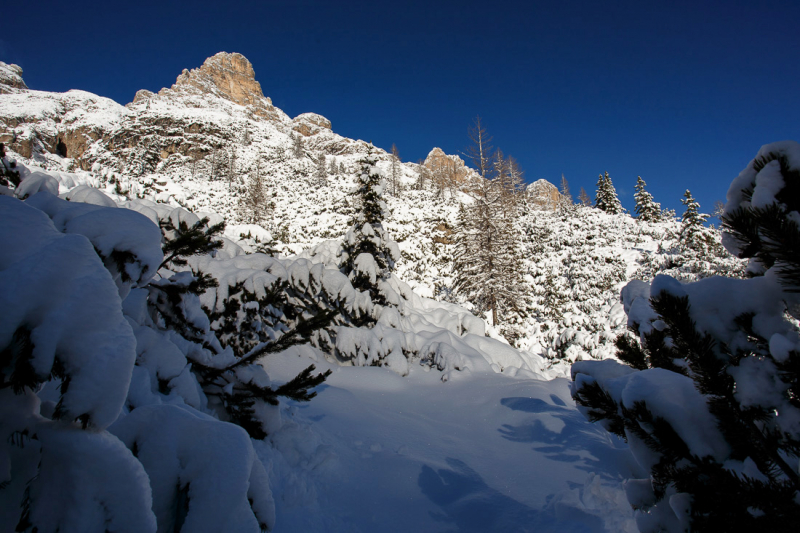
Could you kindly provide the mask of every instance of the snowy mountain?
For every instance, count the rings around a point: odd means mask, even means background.
[[[310,112],[291,119],[264,95],[250,63],[240,54],[219,53],[157,93],[141,90],[127,106],[84,92],[50,93],[27,89],[18,67],[0,62],[0,142],[5,143],[5,186],[1,188],[4,258],[0,266],[5,301],[0,346],[13,356],[3,371],[2,458],[0,520],[4,527],[89,530],[110,522],[121,531],[244,531],[270,529],[277,531],[636,531],[622,481],[642,475],[622,440],[587,422],[570,396],[568,376],[573,361],[616,359],[615,340],[626,331],[628,309],[619,296],[626,283],[664,273],[688,283],[715,274],[742,275],[744,263],[723,251],[716,230],[700,229],[708,249],[701,254],[684,247],[680,221],[647,222],[565,202],[555,187],[541,179],[523,193],[516,227],[521,237],[521,289],[518,308],[498,325],[476,311],[480,305],[456,289],[454,258],[460,210],[474,201],[468,186],[480,177],[459,158],[434,148],[422,164],[403,163],[365,142],[336,135],[329,120]],[[104,466],[100,478],[85,477],[85,455],[73,475],[60,468],[91,448],[107,462],[125,464],[124,481],[116,486]],[[47,508],[52,487],[75,487],[73,502],[85,517]],[[385,258],[355,256],[359,238],[385,251]],[[383,219],[375,223],[360,212],[371,192]],[[103,349],[118,340],[113,365],[104,368]],[[23,452],[13,442],[38,441]],[[220,484],[231,487],[225,499],[217,497]],[[26,293],[12,288],[22,279]]]

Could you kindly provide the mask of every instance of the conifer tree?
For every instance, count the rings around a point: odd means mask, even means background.
[[[396,197],[399,196],[400,190],[400,162],[399,153],[397,147],[393,143],[391,153],[391,178],[390,176],[391,194]]]
[[[578,199],[579,203],[583,206],[590,207],[592,206],[592,202],[590,197],[586,191],[583,187],[581,187]]]
[[[261,169],[261,161],[259,157],[256,162],[256,167],[251,170],[247,185],[244,190],[244,194],[239,198],[239,216],[249,223],[264,226],[266,225],[270,216],[272,205],[267,198],[267,187]]]
[[[303,139],[299,133],[298,135],[292,135],[293,147],[293,153],[294,157],[300,159],[304,157],[305,153]]]
[[[4,143],[0,143],[0,185],[17,187],[20,183],[20,172],[16,168],[16,163],[7,161],[6,156]]]
[[[520,257],[521,235],[516,224],[518,213],[517,191],[509,190],[504,182],[509,176],[506,160],[500,154],[494,157],[494,165],[490,153],[490,139],[481,125],[480,118],[476,118],[469,135],[472,142],[469,152],[479,176],[468,190],[473,202],[460,208],[456,239],[456,249],[453,268],[456,274],[455,288],[476,304],[478,311],[489,311],[494,325],[498,325],[505,315],[518,309],[521,290]]]
[[[562,201],[569,204],[573,204],[573,199],[570,190],[569,184],[563,173],[562,173],[559,191],[562,196]]]
[[[636,183],[634,196],[635,202],[635,212],[640,220],[648,222],[656,222],[660,221],[662,216],[660,203],[654,202],[652,195],[645,190],[646,182],[639,176]]]
[[[354,288],[364,291],[368,291],[373,302],[384,306],[388,304],[380,285],[388,279],[399,256],[399,249],[396,243],[390,239],[388,233],[383,226],[383,221],[386,215],[387,207],[382,197],[386,184],[376,169],[377,157],[372,147],[369,152],[360,162],[361,167],[359,176],[357,193],[359,205],[350,227],[343,240],[343,249],[347,256],[342,266],[342,272],[348,275]]]
[[[324,154],[320,154],[317,163],[317,168],[315,173],[315,177],[316,183],[317,188],[321,188],[327,186],[327,174],[325,162],[326,158]]]
[[[681,202],[687,208],[682,216],[682,222],[679,240],[681,247],[684,252],[697,253],[703,255],[707,254],[715,250],[716,245],[709,231],[704,225],[709,215],[700,213],[699,210],[700,205],[693,197],[690,191],[687,189]]]
[[[612,182],[607,172],[600,175],[597,184],[597,192],[594,206],[610,214],[620,214],[624,212]]]
[[[429,181],[431,181],[431,177],[430,172],[424,161],[418,160],[418,172],[417,179],[414,187],[418,190],[422,190]]]
[[[796,320],[789,320],[786,310],[796,316],[800,278],[800,226],[797,221],[800,210],[800,144],[788,141],[765,146],[731,184],[723,217],[724,243],[729,252],[751,260],[752,279],[713,278],[682,284],[667,276],[657,276],[646,291],[641,282],[632,282],[622,292],[633,334],[617,338],[618,356],[628,367],[610,361],[573,364],[573,395],[586,416],[629,442],[638,462],[647,469],[648,478],[627,481],[626,490],[641,532],[794,531],[800,521],[800,477],[797,466],[800,455],[800,430],[794,421],[800,418],[800,342]],[[703,227],[696,203],[687,190],[687,224]]]

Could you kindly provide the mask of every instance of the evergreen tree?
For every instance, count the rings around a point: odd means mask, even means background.
[[[716,244],[709,230],[704,225],[709,215],[700,213],[699,210],[700,205],[693,197],[690,191],[687,189],[681,202],[687,208],[682,216],[682,224],[679,239],[680,245],[683,252],[696,253],[702,255],[706,255],[716,251]]]
[[[396,197],[399,196],[400,190],[400,162],[399,153],[396,146],[393,143],[391,153],[391,174],[390,178],[391,194]]]
[[[647,478],[627,481],[626,491],[641,531],[794,531],[800,521],[800,478],[797,467],[800,451],[800,430],[794,421],[800,418],[800,340],[796,320],[789,320],[784,309],[796,315],[800,278],[800,225],[796,222],[800,208],[800,162],[793,155],[800,152],[797,142],[767,144],[731,185],[723,219],[725,248],[741,257],[752,258],[754,278],[741,280],[719,277],[683,284],[667,276],[658,276],[646,292],[639,282],[631,282],[622,294],[634,334],[617,338],[618,356],[629,368],[610,361],[573,364],[573,395],[587,417],[628,441],[639,463],[649,470]],[[687,220],[702,225],[695,201],[686,191]],[[751,199],[758,196],[762,201],[756,207]]]
[[[371,298],[374,303],[385,306],[388,302],[381,288],[381,284],[389,279],[396,260],[399,259],[399,249],[396,243],[390,239],[383,225],[387,207],[382,197],[386,184],[376,169],[377,157],[372,148],[360,162],[361,168],[358,178],[357,196],[359,200],[359,206],[350,227],[343,240],[343,249],[347,256],[342,266],[342,272],[348,275],[354,288],[369,292]]]
[[[237,158],[235,150],[231,150],[231,152],[228,161],[228,168],[226,174],[226,180],[228,183],[228,189],[230,193],[233,183],[236,177],[236,160]]]
[[[428,168],[422,160],[419,160],[417,164],[418,164],[418,172],[417,179],[414,187],[418,190],[422,190],[429,181],[431,181],[431,176],[430,172]]]
[[[299,134],[292,136],[293,146],[293,153],[294,157],[300,159],[304,157],[305,155],[304,145],[302,136]]]
[[[624,212],[612,182],[607,172],[600,175],[597,184],[597,192],[594,206],[610,214],[620,214]]]
[[[0,143],[0,185],[16,187],[20,184],[20,172],[16,168],[16,163],[7,161],[6,158],[5,147],[3,143]]]
[[[636,183],[634,196],[635,200],[635,212],[640,220],[648,222],[659,222],[662,218],[661,207],[659,203],[654,202],[652,195],[645,190],[646,182],[639,176]]]
[[[317,162],[317,168],[315,173],[315,177],[316,183],[317,188],[321,188],[327,186],[327,174],[325,160],[326,158],[324,154],[320,154],[319,158]]]
[[[339,171],[339,170],[338,166],[336,164],[335,157],[332,157],[330,163],[329,170],[329,174],[333,176],[337,175]]]
[[[263,227],[266,225],[270,217],[273,205],[267,198],[267,187],[261,169],[261,161],[259,157],[256,162],[256,167],[251,170],[248,182],[239,200],[239,216],[248,223],[259,225]]]

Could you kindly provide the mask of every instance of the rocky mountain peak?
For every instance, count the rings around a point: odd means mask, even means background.
[[[192,94],[211,95],[223,98],[243,106],[252,106],[255,113],[264,116],[269,115],[274,109],[270,99],[264,97],[260,83],[255,80],[255,74],[252,64],[242,54],[221,52],[205,60],[201,67],[192,70],[184,69],[170,89],[162,89],[159,94]],[[137,99],[145,98],[149,95],[141,95],[137,93]]]
[[[0,62],[0,94],[6,94],[19,92],[19,90],[27,90],[28,88],[21,76],[23,71],[22,68],[15,64],[7,64],[1,61]]]

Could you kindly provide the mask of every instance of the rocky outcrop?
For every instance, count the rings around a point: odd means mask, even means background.
[[[332,126],[330,121],[326,118],[320,115],[313,113],[304,113],[292,119],[293,124],[292,129],[297,132],[306,137],[312,136],[317,134],[324,130],[331,130]]]
[[[430,173],[431,177],[438,186],[442,187],[457,186],[464,182],[470,174],[470,170],[459,156],[446,154],[442,149],[435,147],[430,152],[423,163]]]
[[[221,52],[205,60],[201,67],[190,70],[184,69],[170,89],[161,89],[158,94],[164,96],[175,94],[196,94],[222,98],[246,107],[250,107],[254,114],[266,118],[274,114],[275,110],[270,99],[264,97],[260,83],[255,80],[255,73],[251,63],[242,54]],[[147,94],[136,93],[140,101],[147,98]]]
[[[527,190],[531,204],[537,208],[549,210],[555,210],[560,201],[561,195],[555,185],[544,179],[540,179],[528,185]]]
[[[28,88],[21,76],[23,72],[22,68],[14,64],[7,64],[1,61],[0,62],[0,94],[5,94],[16,93],[22,90],[28,90]]]
[[[199,68],[183,71],[172,86],[155,93],[144,89],[137,92],[132,102],[124,106],[105,98],[82,91],[55,93],[27,90],[18,67],[0,62],[0,86],[6,93],[0,101],[0,141],[26,159],[34,159],[45,166],[49,157],[59,155],[73,159],[77,167],[88,170],[96,164],[134,175],[189,166],[193,168],[206,157],[212,156],[205,166],[218,171],[220,160],[227,160],[242,147],[272,139],[262,150],[274,150],[281,137],[300,133],[307,151],[339,156],[366,152],[369,147],[367,143],[342,137],[332,132],[329,119],[314,113],[304,113],[292,120],[265,96],[249,61],[240,54],[223,52],[207,59]]]

